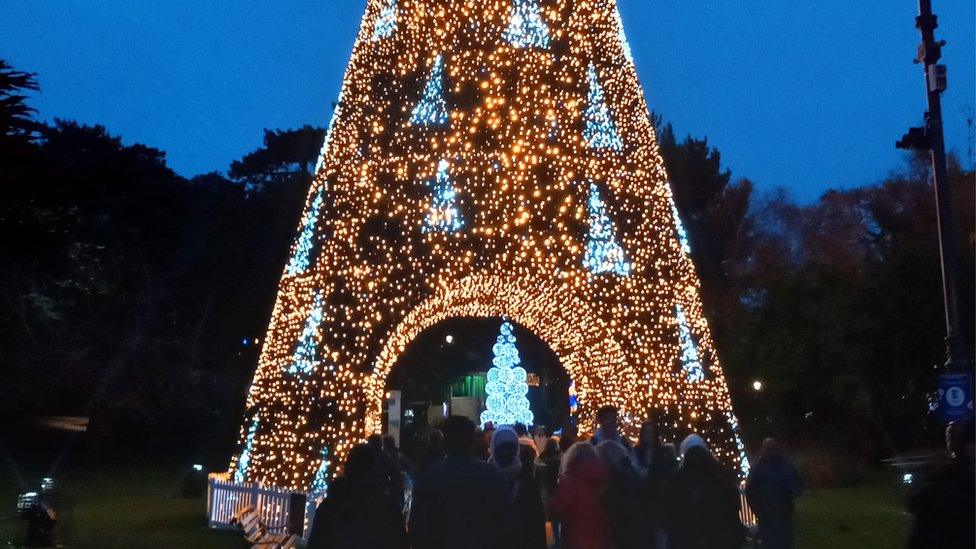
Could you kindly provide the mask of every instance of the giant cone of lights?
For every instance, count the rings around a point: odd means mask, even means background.
[[[228,468],[234,479],[302,490],[322,490],[352,445],[381,429],[386,379],[398,356],[420,332],[450,317],[505,317],[546,341],[570,376],[577,399],[576,415],[582,436],[592,431],[594,410],[607,403],[619,407],[624,433],[634,438],[642,421],[653,417],[665,439],[676,439],[693,430],[702,434],[722,462],[743,471],[745,464],[728,390],[702,309],[698,283],[647,109],[614,0],[369,0],[335,111],[286,269],[246,404],[237,451]]]

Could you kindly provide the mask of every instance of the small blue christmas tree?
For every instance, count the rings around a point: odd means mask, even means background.
[[[307,318],[305,326],[296,346],[291,363],[286,371],[290,374],[307,374],[312,372],[317,363],[316,357],[318,332],[319,326],[323,318],[323,299],[322,292],[318,291],[314,297],[312,308]]]
[[[545,22],[542,18],[538,0],[514,0],[509,26],[503,34],[504,38],[515,47],[522,48],[534,48],[548,49],[550,41],[549,32]]]
[[[698,382],[703,380],[705,376],[698,349],[694,341],[682,306],[679,304],[675,306],[676,312],[676,317],[679,329],[679,344],[681,352],[681,363],[688,382]]]
[[[322,451],[320,464],[314,476],[311,488],[311,493],[317,495],[324,495],[327,493],[328,485],[328,478],[329,468],[331,464],[328,451],[328,446],[324,446]]]
[[[314,240],[315,228],[319,214],[319,210],[323,201],[323,193],[321,187],[317,193],[305,215],[305,220],[302,231],[296,243],[295,250],[286,268],[286,274],[292,276],[303,273],[307,270],[310,264],[310,256],[314,248]]]
[[[431,72],[425,85],[421,99],[411,112],[410,125],[445,125],[448,121],[448,117],[446,101],[443,94],[443,55],[437,54]]]
[[[676,231],[682,252],[687,255],[691,253],[691,250],[687,233],[684,227],[673,199],[672,198],[670,205],[671,210],[674,222],[676,227]]]
[[[245,440],[245,445],[239,457],[236,469],[234,475],[234,483],[240,483],[245,482],[253,451],[254,442],[259,426],[259,417],[255,416],[248,430]]]
[[[383,7],[374,25],[372,37],[374,41],[391,36],[395,30],[397,25],[396,21],[397,11],[397,7],[396,0],[388,0],[387,4]]]
[[[586,250],[584,258],[584,266],[596,274],[611,273],[621,276],[628,276],[632,266],[627,260],[623,249],[617,240],[615,228],[606,211],[606,207],[600,196],[597,184],[590,182],[588,206],[589,214],[589,231]]]
[[[584,137],[591,149],[609,149],[618,151],[622,149],[622,141],[617,130],[614,120],[604,98],[604,91],[599,81],[595,66],[591,63],[588,68],[587,76],[588,76],[589,89],[586,108],[584,112],[585,125],[584,130]]]
[[[526,371],[521,366],[512,324],[507,320],[503,320],[499,334],[493,347],[493,367],[488,370],[486,377],[486,409],[480,416],[482,426],[490,422],[496,425],[511,425],[519,422],[527,426],[532,425],[534,418],[527,397],[528,388]]]
[[[432,184],[434,192],[430,209],[422,232],[452,232],[460,229],[463,225],[456,202],[457,195],[448,173],[449,163],[445,160],[440,160],[436,175]]]

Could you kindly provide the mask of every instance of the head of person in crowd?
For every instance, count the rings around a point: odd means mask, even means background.
[[[489,461],[494,464],[509,478],[516,476],[521,471],[521,463],[519,453],[520,446],[518,440],[518,436],[516,432],[513,428],[506,426],[502,426],[495,430],[491,439],[491,456]]]
[[[712,472],[719,466],[704,440],[700,435],[694,433],[687,436],[682,442],[680,448],[682,461],[681,466],[682,469],[706,472]]]
[[[558,459],[562,453],[560,449],[560,439],[556,436],[550,436],[547,440],[539,457],[540,460]]]
[[[372,448],[377,451],[383,450],[383,436],[377,433],[375,433],[368,436],[366,443]]]
[[[452,415],[445,420],[441,427],[443,434],[443,441],[445,453],[448,457],[459,458],[471,457],[475,440],[476,433],[474,424],[468,417]]]
[[[377,478],[379,469],[378,456],[376,449],[368,444],[358,444],[353,447],[347,456],[343,471],[345,478],[351,481],[366,480]]]
[[[575,424],[570,423],[564,426],[560,434],[559,441],[560,451],[565,452],[577,442],[578,439],[578,435]]]
[[[597,450],[604,464],[609,471],[620,471],[629,467],[629,452],[623,445],[614,440],[607,440],[597,444]]]
[[[512,427],[512,428],[519,438],[527,436],[528,432],[527,428],[524,424],[516,422]]]
[[[382,437],[383,448],[386,452],[392,455],[397,454],[398,450],[395,438],[391,435],[388,434]]]
[[[599,429],[604,438],[609,437],[617,437],[619,428],[618,421],[618,411],[616,407],[612,405],[605,405],[598,409],[596,416],[596,422]]]
[[[782,453],[780,443],[774,438],[768,437],[763,440],[761,448],[761,456],[769,458],[774,458],[781,457]]]
[[[639,434],[638,446],[642,448],[651,448],[657,445],[656,427],[653,420],[646,420],[641,426]]]
[[[600,466],[600,457],[595,447],[587,441],[582,441],[574,444],[567,450],[563,454],[560,466],[560,475],[572,475],[595,463]]]

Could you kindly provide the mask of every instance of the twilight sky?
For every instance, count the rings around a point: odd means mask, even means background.
[[[641,80],[651,106],[674,124],[679,135],[707,136],[735,177],[749,177],[763,189],[785,186],[801,201],[814,200],[824,189],[876,182],[903,163],[893,144],[909,125],[919,125],[925,105],[921,69],[911,63],[920,37],[914,28],[915,0],[618,0]],[[17,68],[37,72],[43,92],[31,101],[43,119],[64,118],[105,125],[127,143],[140,142],[166,150],[169,164],[185,176],[220,169],[260,144],[263,129],[327,124],[366,0],[166,0],[32,0],[0,2],[0,54]],[[971,0],[933,0],[941,22],[936,36],[948,41],[942,61],[949,66],[949,90],[944,97],[948,146],[969,166],[970,129],[976,86],[976,7]]]

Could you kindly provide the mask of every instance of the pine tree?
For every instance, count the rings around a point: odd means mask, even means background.
[[[493,353],[492,366],[487,372],[486,393],[486,409],[481,415],[481,425],[491,422],[496,425],[511,425],[518,423],[528,426],[532,425],[534,418],[526,395],[528,391],[527,372],[520,365],[521,361],[517,350],[513,327],[509,321],[504,320],[501,325],[499,334],[492,349]]]

